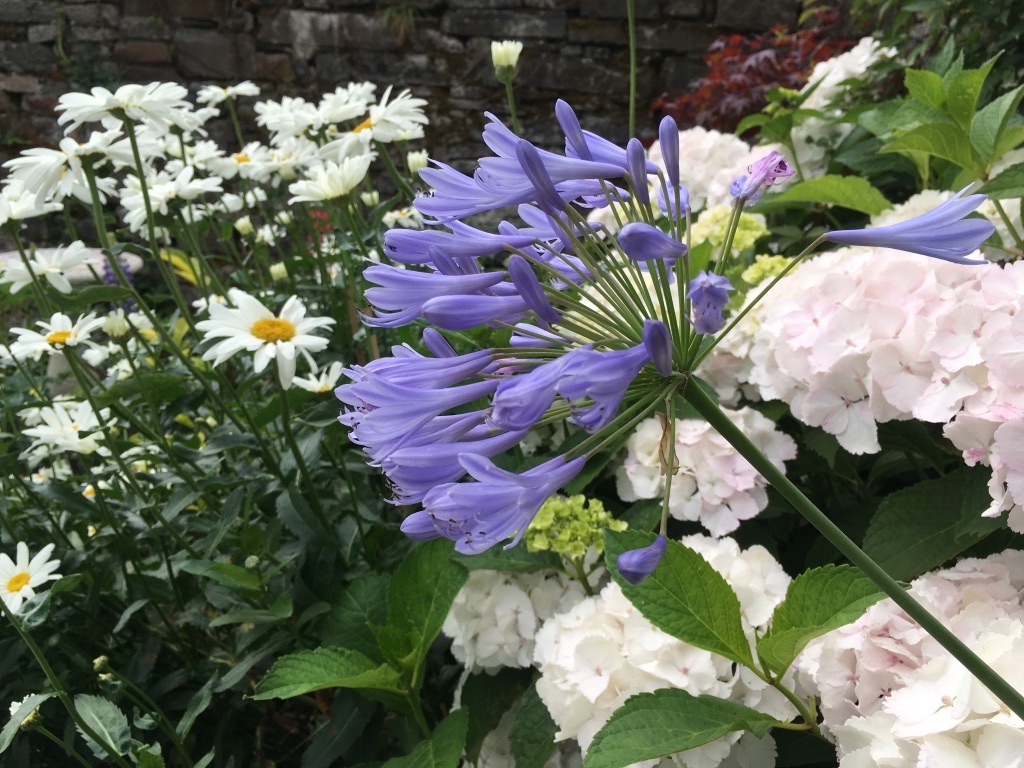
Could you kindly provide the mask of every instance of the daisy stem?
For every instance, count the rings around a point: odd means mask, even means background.
[[[92,728],[85,721],[77,710],[72,699],[61,681],[30,634],[26,631],[4,602],[0,599],[0,610],[18,635],[28,648],[46,676],[55,694],[61,702],[82,734],[91,739],[108,753],[110,760],[123,768],[130,768],[128,762]]]
[[[279,376],[274,376],[279,392],[279,399],[281,403],[281,416],[282,430],[286,441],[295,459],[298,470],[309,491],[309,496],[314,510],[325,532],[329,534],[333,530],[324,510],[311,474],[296,440],[294,433],[291,427],[291,412],[288,400],[287,390],[281,382]]]
[[[773,464],[721,410],[693,377],[687,379],[683,393],[685,398],[718,432],[725,439],[810,523],[855,566],[861,569],[895,604],[901,608],[1015,714],[1024,718],[1024,696],[1014,688],[972,651],[937,618],[908,593],[905,587],[895,580],[859,547],[820,510]]]
[[[107,670],[124,685],[127,696],[142,710],[148,710],[156,716],[158,727],[168,738],[172,742],[188,768],[193,768],[194,763],[168,717],[155,701],[129,679],[108,666]]]
[[[515,134],[521,135],[521,127],[518,118],[515,102],[512,77],[504,78],[504,83],[507,100],[509,105],[512,128]]]
[[[374,140],[374,145],[388,172],[397,187],[409,202],[413,201],[416,197],[415,192],[395,166],[387,150],[387,147]]]
[[[71,757],[77,760],[78,763],[88,768],[92,768],[90,763],[70,745],[65,742],[43,726],[39,725],[30,725],[29,728],[33,731],[37,732],[56,744],[67,754]]]
[[[45,314],[52,314],[52,308],[39,279],[24,248],[16,226],[11,226],[9,230],[21,259],[29,276],[37,301]]]
[[[628,135],[631,137],[635,136],[635,124],[637,81],[637,57],[636,34],[634,0],[626,0],[629,52],[629,99],[628,122]]]

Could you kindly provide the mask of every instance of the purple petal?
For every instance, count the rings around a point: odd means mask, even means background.
[[[640,222],[632,222],[622,227],[616,237],[623,251],[633,260],[641,262],[656,259],[663,259],[668,264],[674,263],[675,259],[684,257],[687,252],[686,246],[670,237],[655,226]]]
[[[510,257],[507,264],[508,274],[522,297],[533,312],[542,320],[550,324],[557,324],[561,319],[561,315],[551,306],[540,282],[529,263],[525,258],[517,254]]]
[[[670,189],[674,189],[679,186],[679,129],[672,117],[666,115],[659,125],[659,142]]]
[[[645,320],[643,330],[643,342],[658,373],[665,377],[670,376],[673,370],[673,350],[670,335],[667,327],[663,322],[655,320]]]
[[[647,179],[646,156],[641,142],[635,138],[631,138],[627,144],[627,157],[628,171],[636,198],[644,205],[649,205],[650,199]]]

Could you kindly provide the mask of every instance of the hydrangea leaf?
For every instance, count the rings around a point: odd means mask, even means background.
[[[492,675],[485,672],[469,676],[462,688],[461,700],[462,705],[468,712],[469,720],[465,748],[468,760],[473,763],[477,761],[483,741],[520,697],[531,682],[531,671],[506,667]]]
[[[758,639],[757,650],[760,661],[781,676],[809,641],[827,632],[855,621],[869,607],[884,597],[872,581],[852,566],[830,564],[801,573],[789,586],[784,600],[774,611],[770,633]]]
[[[507,550],[499,547],[494,547],[478,555],[464,555],[456,552],[450,556],[453,560],[469,570],[497,570],[511,572],[527,573],[543,570],[560,569],[562,566],[560,558],[553,552],[547,551],[529,552],[525,546],[521,545]]]
[[[763,737],[777,721],[773,717],[733,702],[707,695],[695,696],[683,690],[662,689],[649,693],[641,693],[630,698],[616,711],[595,736],[584,759],[584,768],[622,768],[640,761],[659,758],[706,744],[730,732],[748,730],[758,737]]]
[[[606,532],[605,563],[628,599],[656,626],[680,640],[751,667],[754,663],[748,641],[743,631],[739,600],[727,581],[698,553],[675,541],[668,541],[664,556],[655,571],[639,585],[631,584],[620,576],[616,563],[620,553],[649,546],[655,538],[653,534],[627,531],[622,533]]]
[[[383,625],[387,617],[386,599],[389,579],[388,574],[366,573],[345,588],[343,593],[319,623],[320,640],[327,645],[344,645],[377,660],[381,660],[378,642],[373,627]]]
[[[947,99],[946,110],[960,125],[966,129],[970,126],[983,85],[997,58],[998,54],[979,68],[963,70],[954,74],[947,82]]]
[[[410,638],[414,653],[414,665],[418,666],[425,657],[427,650],[439,633],[454,599],[468,578],[468,571],[451,559],[451,543],[442,538],[417,545],[395,571],[391,579],[388,592],[388,626],[404,633]]]
[[[401,693],[399,672],[387,664],[379,665],[367,656],[351,649],[339,647],[324,647],[285,656],[277,660],[257,686],[253,698],[257,700],[276,698],[289,698],[328,688],[354,688],[380,690]]]
[[[1024,85],[1021,85],[991,102],[977,112],[971,120],[970,135],[971,142],[984,161],[988,162],[995,159],[997,146],[1010,121],[1016,114],[1024,95]]]
[[[95,757],[102,759],[110,759],[110,750],[122,756],[129,752],[131,740],[130,728],[127,717],[116,704],[100,696],[80,694],[74,697],[74,705],[83,722],[103,741],[101,745],[78,728],[79,732],[89,746]]]
[[[974,169],[978,163],[976,155],[964,130],[958,126],[951,123],[936,122],[922,125],[899,135],[899,137],[882,147],[879,151],[883,153],[894,152],[919,152],[945,159],[965,169]]]
[[[936,109],[942,109],[946,101],[946,95],[941,76],[928,70],[920,70],[909,68],[905,71],[904,84],[910,96]]]
[[[522,697],[516,719],[509,736],[510,749],[516,768],[543,768],[556,749],[555,736],[558,728],[536,690],[535,685],[530,687]]]
[[[468,727],[468,712],[464,709],[459,709],[449,714],[437,727],[430,738],[419,743],[409,755],[392,759],[383,764],[382,768],[457,768],[461,759]]]
[[[907,580],[940,566],[986,536],[988,532],[970,524],[970,518],[979,517],[990,502],[987,491],[988,474],[984,468],[964,468],[938,479],[926,481],[895,492],[883,499],[869,525],[863,541],[863,549],[894,578]]]
[[[1007,168],[982,187],[980,191],[991,198],[1000,199],[1015,199],[1024,197],[1024,163],[1018,163]]]
[[[856,176],[825,175],[820,177],[799,182],[790,186],[783,192],[767,199],[765,203],[797,202],[802,203],[809,202],[835,205],[871,215],[877,214],[891,207],[890,203],[877,188],[864,179]]]

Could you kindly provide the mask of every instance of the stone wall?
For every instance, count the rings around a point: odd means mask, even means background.
[[[492,39],[519,39],[525,44],[516,91],[524,133],[547,144],[556,141],[552,105],[559,96],[575,106],[585,127],[624,142],[628,93],[628,54],[625,0],[222,0],[0,0],[0,156],[8,156],[27,145],[53,145],[59,138],[52,109],[61,93],[123,83],[173,79],[191,86],[251,79],[263,87],[265,96],[300,95],[313,98],[347,81],[369,79],[384,87],[409,88],[430,102],[427,145],[434,156],[459,163],[479,155],[483,110],[506,114],[503,88],[495,81],[488,48]],[[778,22],[795,22],[800,0],[636,0],[638,55],[638,125],[647,135],[654,131],[646,105],[663,92],[678,90],[704,69],[699,62],[713,39],[726,30],[761,31]]]

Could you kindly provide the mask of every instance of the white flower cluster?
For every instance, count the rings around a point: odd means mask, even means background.
[[[678,469],[672,477],[670,487],[669,513],[676,519],[698,521],[714,536],[722,536],[735,531],[741,521],[754,517],[767,506],[766,481],[742,456],[703,419],[679,419],[675,425],[675,451]],[[627,442],[627,457],[617,471],[618,496],[627,501],[657,498],[665,493],[665,475],[662,465],[663,426],[659,418],[652,418],[641,423]],[[779,469],[783,469],[783,462],[796,458],[796,444],[789,436],[777,430],[773,422],[755,410],[744,408],[737,410],[724,409],[727,415]]]
[[[535,636],[542,623],[556,614],[569,609],[584,598],[582,585],[560,573],[545,572],[527,573],[512,573],[475,569],[456,597],[443,626],[443,633],[453,639],[452,653],[469,670],[495,671],[503,667],[529,668],[533,656]]]
[[[764,398],[787,401],[794,416],[835,436],[844,449],[856,454],[878,452],[877,423],[911,418],[945,425],[945,435],[962,451],[967,464],[993,467],[990,491],[994,503],[985,514],[994,517],[1008,510],[1011,528],[1024,532],[1024,311],[1024,264],[965,266],[886,249],[846,248],[816,257],[796,269],[773,289],[772,294],[746,317],[718,355],[728,359],[713,362],[702,372],[725,400],[744,388]]]
[[[511,750],[510,737],[519,709],[516,705],[502,717],[498,724],[483,740],[478,759],[474,765],[465,760],[461,768],[516,768],[516,762]],[[582,768],[582,756],[578,748],[571,742],[563,742],[544,765],[544,768]]]
[[[782,694],[723,657],[685,644],[653,626],[625,597],[619,587],[612,582],[597,596],[582,601],[570,611],[553,617],[538,632],[534,660],[541,673],[536,689],[558,726],[557,740],[576,738],[585,752],[602,724],[632,695],[664,688],[683,689],[694,695],[708,694],[744,704],[786,721],[796,714]],[[732,539],[713,539],[699,535],[684,538],[682,543],[700,552],[733,587],[740,601],[748,637],[762,628],[776,606],[783,600],[790,579],[768,552],[758,545],[742,551]],[[698,748],[665,759],[661,765],[714,768],[727,758],[741,734],[735,733]],[[742,745],[763,753],[775,749],[770,737],[760,741],[746,737]]]
[[[802,673],[810,677],[820,692],[823,722],[836,741],[841,768],[941,766],[945,768],[1006,768],[1020,764],[1024,750],[1024,724],[889,599],[873,606],[860,620],[812,642],[796,661]],[[1021,597],[1024,586],[1024,552],[1011,550],[983,559],[965,559],[952,568],[921,576],[909,591],[1014,688],[1024,690],[1024,608]]]

